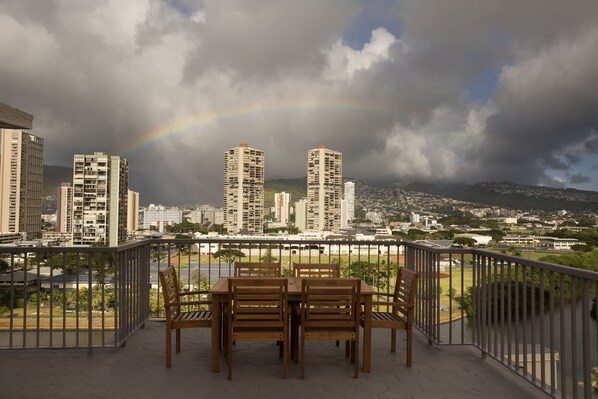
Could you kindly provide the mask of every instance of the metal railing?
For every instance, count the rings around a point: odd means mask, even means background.
[[[598,323],[591,316],[592,303],[598,290],[598,273],[475,249],[438,249],[400,240],[300,240],[215,238],[211,239],[161,239],[141,241],[115,248],[30,248],[2,247],[0,253],[5,262],[0,280],[0,348],[108,347],[125,344],[127,338],[149,318],[162,316],[162,296],[157,273],[171,264],[175,267],[183,289],[208,288],[220,277],[232,275],[234,261],[281,261],[284,273],[289,273],[292,262],[309,263],[341,263],[341,275],[361,278],[380,291],[392,292],[398,267],[403,266],[420,272],[417,295],[415,327],[434,345],[474,345],[482,354],[499,362],[553,397],[566,398],[591,397],[593,393],[593,370],[598,364]]]

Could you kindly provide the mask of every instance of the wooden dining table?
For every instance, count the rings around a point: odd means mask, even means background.
[[[215,373],[219,373],[219,353],[220,353],[222,313],[224,308],[223,304],[228,301],[228,277],[220,277],[210,290],[212,301],[212,321],[211,344],[211,372]],[[376,293],[375,289],[362,280],[360,288],[361,292],[361,301],[364,307],[363,313],[365,320],[363,346],[362,350],[363,354],[362,372],[369,373],[371,368],[371,328],[372,302],[372,296]],[[288,302],[297,302],[301,301],[301,278],[293,277],[288,278]]]

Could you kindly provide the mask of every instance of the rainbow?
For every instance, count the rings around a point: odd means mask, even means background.
[[[313,98],[309,99],[290,100],[271,102],[260,102],[229,108],[224,110],[201,113],[178,120],[173,121],[156,129],[144,134],[123,147],[123,154],[131,153],[141,148],[190,129],[208,125],[215,122],[229,120],[268,112],[281,111],[313,110],[320,111],[359,111],[389,114],[393,112],[389,106],[372,102],[367,102],[332,99]]]

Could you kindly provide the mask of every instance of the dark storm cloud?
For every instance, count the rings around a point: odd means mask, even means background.
[[[71,2],[6,0],[0,4],[0,100],[34,114],[34,132],[45,138],[45,164],[71,165],[73,153],[107,152],[129,158],[132,189],[141,191],[141,202],[183,203],[222,200],[223,152],[243,141],[266,152],[266,178],[295,177],[306,175],[305,152],[320,143],[344,153],[344,175],[359,178],[416,178],[477,181],[509,179],[527,183],[565,184],[550,174],[557,170],[573,184],[598,184],[575,167],[598,152],[598,92],[593,88],[598,87],[598,7],[593,0],[525,2],[511,0],[453,1],[419,0],[372,2],[360,1],[312,1],[158,0]],[[191,118],[201,121],[143,146],[129,147],[132,142],[145,142],[150,132],[169,132],[168,127]],[[360,22],[372,27],[368,37],[356,38]],[[393,15],[376,21],[359,21],[365,15]],[[470,95],[474,84],[485,96]],[[312,98],[315,107],[301,105]],[[383,7],[374,12],[363,7]],[[343,38],[346,31],[353,48]]]

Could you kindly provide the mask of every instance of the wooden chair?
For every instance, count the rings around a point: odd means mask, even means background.
[[[387,301],[372,301],[372,307],[377,306],[382,309],[386,308],[386,311],[372,311],[371,328],[387,328],[391,329],[391,352],[396,352],[396,329],[406,330],[407,339],[406,348],[406,363],[407,367],[412,367],[412,328],[417,284],[419,276],[418,272],[411,271],[403,267],[398,272],[394,293],[377,293],[373,297],[386,297]],[[362,314],[360,323],[363,327],[365,322]]]
[[[300,278],[340,278],[340,264],[320,263],[292,263],[292,276]],[[298,303],[293,303],[291,315],[291,357],[297,364],[298,360],[298,332],[301,322],[301,310]],[[339,346],[339,342],[337,341],[337,346]]]
[[[359,324],[361,307],[360,302],[360,280],[353,278],[340,279],[336,278],[304,278],[302,282],[302,292],[301,353],[301,379],[305,378],[305,341],[316,340],[343,340],[351,342],[351,359],[354,363],[354,378],[358,378]]]
[[[234,277],[281,277],[281,263],[265,262],[236,262],[234,265]]]
[[[284,278],[228,278],[228,322],[227,347],[228,379],[232,379],[232,343],[242,341],[274,341],[281,342],[283,362],[283,379],[287,377],[288,369],[288,305],[287,301],[288,289],[288,280]]]
[[[330,278],[336,278],[340,277],[340,264],[316,263],[292,263],[292,272],[294,277],[307,277]]]
[[[181,342],[181,334],[180,330],[184,328],[195,328],[202,327],[211,328],[212,324],[212,310],[196,310],[182,311],[181,308],[193,306],[198,308],[202,305],[211,305],[211,300],[201,300],[202,295],[210,294],[208,291],[203,291],[181,292],[174,266],[169,266],[166,270],[160,271],[159,274],[163,295],[166,318],[166,367],[171,368],[171,330],[176,330],[176,353],[180,352]],[[200,300],[194,301],[181,301],[185,297],[193,295],[198,295]]]

